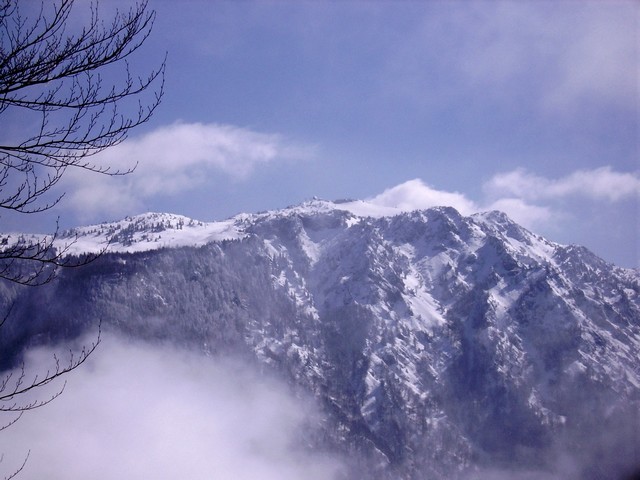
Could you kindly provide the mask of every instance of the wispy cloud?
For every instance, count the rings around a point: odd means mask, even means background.
[[[615,171],[609,166],[588,170],[579,170],[557,179],[543,177],[521,169],[496,174],[483,185],[484,197],[476,201],[461,193],[438,190],[426,184],[420,179],[411,180],[386,190],[368,201],[380,206],[397,208],[405,211],[429,208],[435,206],[452,206],[466,216],[479,211],[498,210],[505,212],[517,222],[529,228],[536,229],[550,226],[564,219],[572,213],[564,200],[576,197],[596,203],[603,200],[612,203],[629,198],[640,197],[640,175],[636,173]]]
[[[230,125],[191,123],[176,123],[161,127],[140,137],[130,139],[117,146],[107,150],[94,159],[97,164],[109,166],[114,170],[126,171],[137,165],[135,171],[125,176],[106,177],[77,170],[67,172],[65,179],[70,205],[87,216],[97,213],[127,214],[141,205],[145,199],[188,191],[203,184],[216,174],[222,173],[236,180],[246,179],[259,167],[282,161],[296,161],[311,158],[314,148],[296,144],[278,134],[265,133]]]
[[[45,408],[28,413],[17,424],[2,432],[3,474],[19,466],[27,451],[32,451],[23,474],[26,478],[47,478],[76,480],[90,478],[98,480],[120,478],[135,480],[188,478],[192,480],[217,478],[246,480],[297,480],[301,478],[324,480],[335,478],[341,467],[340,460],[321,453],[301,450],[299,435],[315,421],[317,413],[310,401],[305,403],[289,394],[285,385],[255,372],[250,368],[237,362],[189,354],[175,348],[133,344],[108,336],[86,365],[70,376],[64,394]],[[52,362],[51,351],[41,351],[30,357],[30,365],[45,368]]]
[[[564,35],[563,47],[554,66],[554,81],[545,99],[547,107],[551,107],[555,111],[561,111],[571,103],[595,99],[601,102],[612,103],[619,107],[637,104],[638,86],[638,56],[640,52],[637,24],[640,14],[637,2],[615,1],[613,2],[587,2],[576,11],[562,12],[566,24],[571,23],[575,28],[558,30],[551,16],[546,31],[550,32],[554,27],[557,36]]]
[[[455,208],[463,214],[468,215],[477,211],[478,207],[475,203],[467,198],[463,194],[456,192],[449,192],[435,189],[429,186],[419,179],[414,179],[388,189],[367,201],[374,204],[385,207],[393,207],[406,211],[420,209],[424,209],[437,206],[451,206]]]
[[[529,203],[520,198],[515,198],[500,198],[484,206],[483,210],[498,210],[506,213],[516,222],[528,228],[534,229],[541,228],[559,220],[564,217],[563,213],[549,206],[537,205]]]
[[[579,170],[559,179],[552,179],[536,175],[523,169],[497,174],[483,186],[488,196],[493,197],[509,196],[529,200],[544,200],[575,196],[597,200],[607,200],[613,202],[628,197],[640,195],[640,175],[636,173],[614,171],[610,166],[587,170]]]
[[[418,101],[441,99],[450,103],[455,97],[464,99],[478,95],[519,105],[526,103],[542,114],[567,115],[587,101],[622,107],[637,104],[638,58],[639,54],[637,24],[640,8],[632,1],[539,3],[535,2],[497,1],[468,4],[438,4],[424,15],[422,23],[408,30],[403,38],[410,37],[410,41],[392,45],[396,50],[390,57],[387,74],[393,81],[385,84],[385,88],[396,89]]]
[[[414,179],[391,188],[374,197],[368,199],[369,202],[382,207],[389,207],[406,211],[429,208],[439,206],[451,206],[464,215],[470,215],[481,211],[494,210],[499,210],[506,213],[517,222],[529,228],[535,228],[549,223],[559,218],[560,214],[548,206],[536,205],[514,196],[508,196],[489,199],[485,198],[481,202],[477,202],[458,192],[450,192],[436,189],[426,184],[420,179]]]

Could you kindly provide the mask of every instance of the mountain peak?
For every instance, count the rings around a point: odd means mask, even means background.
[[[454,207],[438,206],[425,209],[409,211],[396,207],[380,205],[370,201],[344,199],[332,201],[314,197],[299,204],[280,209],[254,213],[242,213],[221,221],[205,222],[176,214],[157,212],[150,212],[126,217],[121,220],[74,228],[60,232],[54,244],[68,253],[77,255],[102,251],[106,248],[113,252],[134,252],[186,246],[201,246],[211,242],[244,238],[254,232],[257,225],[280,219],[296,217],[309,219],[320,215],[324,220],[302,222],[317,232],[329,225],[336,227],[335,221],[340,217],[343,226],[350,227],[361,222],[397,218],[398,226],[403,218],[410,218],[412,222],[426,225],[417,229],[427,228],[430,236],[441,235],[444,242],[441,248],[445,248],[447,238],[455,242],[469,242],[479,235],[489,235],[498,238],[514,258],[528,257],[535,260],[553,264],[567,261],[567,256],[586,258],[594,254],[579,251],[578,246],[560,250],[561,245],[549,241],[520,226],[501,211],[491,211],[474,214],[468,217],[462,216]],[[12,234],[5,236],[7,242],[35,241],[44,236]],[[334,212],[341,214],[332,219],[326,216]],[[467,239],[456,239],[460,234]]]
[[[374,465],[357,465],[351,478],[405,479],[454,478],[466,467],[482,467],[484,459],[505,466],[540,465],[540,459],[553,459],[557,445],[566,438],[573,454],[588,457],[584,473],[575,478],[613,478],[602,454],[588,451],[593,433],[629,425],[629,434],[620,436],[620,446],[637,439],[637,416],[640,393],[640,276],[636,271],[613,268],[582,247],[557,245],[519,226],[500,211],[464,216],[450,206],[406,211],[355,200],[332,202],[315,198],[299,205],[257,214],[241,214],[221,222],[201,222],[178,215],[151,213],[65,232],[65,239],[76,248],[94,248],[111,238],[110,249],[117,252],[153,251],[143,255],[106,254],[81,269],[71,269],[36,293],[17,291],[15,311],[22,314],[13,337],[1,336],[0,349],[15,349],[26,338],[17,327],[46,336],[54,332],[78,332],[77,322],[101,322],[127,334],[150,340],[166,339],[206,353],[229,352],[244,355],[281,374],[295,386],[321,400],[328,418],[320,438],[338,449],[364,453]],[[177,250],[163,247],[195,246],[232,238],[245,240]],[[620,463],[619,448],[609,450]]]

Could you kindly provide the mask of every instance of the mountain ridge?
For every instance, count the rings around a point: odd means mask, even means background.
[[[640,458],[640,364],[640,273],[609,264],[582,247],[560,245],[528,231],[497,211],[465,217],[449,206],[388,215],[363,202],[336,203],[316,200],[272,212],[239,215],[213,226],[177,216],[153,214],[120,222],[123,251],[108,252],[79,270],[63,270],[54,282],[36,290],[2,287],[3,305],[14,304],[17,318],[0,347],[27,348],[25,330],[45,343],[77,335],[100,319],[106,329],[154,342],[162,339],[212,354],[227,352],[244,355],[284,376],[291,384],[315,396],[323,404],[329,421],[318,444],[352,453],[357,460],[349,478],[421,480],[425,478],[465,478],[479,469],[498,468],[513,471],[543,470],[554,478],[618,478]],[[137,244],[163,245],[148,235],[183,232],[194,244],[164,243],[175,248],[136,249]],[[575,459],[573,470],[554,473],[561,453]],[[603,440],[603,428],[613,429],[614,442]],[[95,236],[94,228],[79,232]]]
[[[437,209],[453,209],[453,207],[442,206],[423,209],[408,210],[397,207],[381,206],[366,201],[349,199],[331,201],[314,198],[298,204],[277,209],[255,213],[242,213],[217,221],[204,221],[177,214],[165,212],[147,212],[117,220],[66,229],[57,235],[56,244],[60,247],[68,246],[70,254],[95,253],[102,252],[106,245],[110,251],[140,251],[166,247],[199,246],[211,241],[219,241],[238,238],[243,234],[242,226],[253,219],[275,216],[305,215],[335,210],[348,212],[358,218],[372,218],[391,217],[407,213]],[[487,225],[501,222],[510,228],[514,225],[524,230],[502,211],[492,210],[471,214],[470,218],[485,219]],[[9,243],[17,237],[37,239],[51,236],[42,234],[30,234],[15,232],[4,235]],[[150,234],[159,234],[169,230],[174,236],[162,240],[163,235],[156,235],[161,239],[156,241]],[[549,242],[557,246],[587,248],[574,244],[563,245],[555,242]],[[109,240],[109,232],[121,234]],[[639,268],[618,267],[638,272]],[[184,230],[183,238],[175,234]],[[80,240],[86,240],[92,234],[94,238],[86,242]],[[130,232],[142,234],[136,238]],[[141,243],[138,247],[132,247],[136,243]]]

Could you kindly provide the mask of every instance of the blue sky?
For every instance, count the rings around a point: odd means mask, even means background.
[[[140,73],[160,62],[167,51],[166,95],[158,113],[123,144],[104,153],[99,160],[110,164],[139,166],[130,176],[110,178],[68,171],[62,186],[68,194],[52,213],[23,219],[4,218],[6,228],[49,231],[57,215],[63,227],[115,219],[148,211],[166,211],[210,221],[236,214],[284,207],[316,196],[327,199],[356,198],[420,208],[448,202],[466,214],[499,207],[523,225],[557,242],[583,244],[607,260],[623,266],[640,267],[638,206],[640,197],[640,28],[640,3],[603,1],[436,2],[230,2],[149,0],[158,15],[153,34],[131,63]],[[100,5],[106,15],[116,7],[127,8],[132,2],[112,1]]]

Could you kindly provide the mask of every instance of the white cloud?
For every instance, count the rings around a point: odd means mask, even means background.
[[[593,98],[623,106],[632,102],[637,105],[639,56],[637,23],[640,18],[640,8],[636,2],[615,1],[615,2],[594,2],[565,15],[565,20],[573,21],[574,28],[562,33],[567,36],[556,66],[556,80],[545,99],[546,106],[562,112],[570,102],[579,102]]]
[[[557,220],[561,215],[550,207],[531,204],[516,196],[508,196],[492,199],[483,203],[478,203],[470,199],[462,193],[437,190],[427,185],[421,179],[414,179],[388,189],[382,193],[368,200],[368,202],[381,207],[397,209],[403,211],[409,211],[419,209],[425,209],[437,206],[451,206],[464,215],[470,215],[481,211],[498,210],[505,212],[514,220],[524,226],[533,229]]]
[[[87,363],[70,375],[64,394],[44,408],[27,413],[19,422],[0,433],[4,458],[0,471],[5,474],[20,465],[27,451],[32,451],[22,477],[66,480],[127,478],[132,480],[188,478],[194,480],[215,478],[245,480],[297,480],[301,478],[324,480],[334,478],[342,467],[336,459],[318,452],[302,451],[297,434],[319,418],[311,405],[293,397],[282,383],[264,377],[237,362],[212,359],[167,347],[154,347],[130,344],[108,336]],[[52,359],[50,350],[31,356],[30,363],[50,366]]]
[[[309,158],[312,154],[312,148],[293,144],[278,134],[269,134],[229,125],[193,123],[177,123],[154,130],[140,137],[130,139],[105,151],[94,159],[96,164],[111,167],[112,171],[126,171],[137,165],[135,171],[125,176],[107,177],[76,169],[67,172],[64,179],[71,207],[87,216],[97,213],[128,214],[147,199],[184,192],[203,184],[216,172],[222,172],[235,179],[244,179],[260,166],[279,161],[292,161]]]
[[[368,200],[370,202],[376,205],[384,207],[393,207],[405,211],[420,209],[424,209],[437,206],[451,206],[455,208],[463,214],[468,215],[478,210],[477,206],[463,195],[457,192],[448,192],[434,189],[424,183],[419,179],[414,179],[388,189],[382,193]]]
[[[559,179],[551,179],[536,175],[523,169],[497,174],[484,185],[485,192],[491,197],[499,197],[505,195],[530,200],[541,200],[556,199],[573,196],[613,202],[629,197],[640,195],[640,177],[637,173],[621,172],[614,171],[608,166],[590,170],[579,170]]]
[[[498,210],[504,212],[516,222],[523,226],[531,229],[535,229],[541,226],[550,224],[561,217],[560,213],[547,206],[542,206],[529,204],[518,198],[501,198],[486,206],[483,210]]]
[[[391,45],[396,48],[390,56],[385,87],[410,96],[412,101],[423,102],[427,99],[451,103],[452,98],[467,98],[479,95],[505,101],[517,108],[523,108],[521,103],[531,104],[540,113],[553,116],[572,114],[585,103],[596,102],[623,108],[637,104],[639,57],[637,22],[640,15],[640,7],[633,1],[585,2],[553,2],[484,1],[471,3],[447,3],[428,9],[420,26],[407,30],[401,41]],[[448,82],[435,82],[444,77]]]
[[[380,207],[390,208],[406,211],[428,208],[436,206],[452,206],[465,216],[481,211],[498,210],[505,212],[516,222],[533,230],[555,226],[577,212],[567,211],[571,207],[561,200],[571,197],[577,197],[595,202],[602,200],[612,203],[640,195],[640,178],[638,174],[614,171],[610,166],[588,170],[579,170],[557,179],[546,178],[521,169],[496,174],[483,185],[484,198],[477,202],[458,192],[451,192],[434,189],[419,179],[411,180],[386,190],[380,194],[369,199],[368,202]]]

